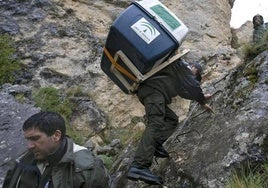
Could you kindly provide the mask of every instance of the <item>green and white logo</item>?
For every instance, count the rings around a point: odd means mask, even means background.
[[[140,37],[148,44],[150,44],[156,37],[160,35],[159,31],[148,21],[144,18],[142,18],[139,20],[134,24],[131,27],[136,34]]]

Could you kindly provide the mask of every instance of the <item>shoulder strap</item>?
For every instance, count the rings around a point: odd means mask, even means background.
[[[183,56],[189,52],[191,51],[188,49],[186,49],[170,58],[169,59],[158,66],[154,68],[145,74],[141,81],[144,81],[152,76],[156,73],[158,72],[172,63]]]
[[[13,169],[9,170],[6,175],[3,185],[3,188],[11,188],[16,187],[16,185],[22,170],[19,166],[18,163],[16,163]]]

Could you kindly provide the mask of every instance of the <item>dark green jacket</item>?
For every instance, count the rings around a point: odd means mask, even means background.
[[[264,24],[258,26],[254,28],[253,33],[253,42],[260,42],[260,41],[264,35],[265,32],[268,31],[268,23],[264,23]]]
[[[71,139],[67,139],[67,150],[61,159],[57,164],[53,166],[51,174],[53,184],[52,188],[108,188],[110,179],[108,174],[101,160],[93,155],[92,152],[81,146],[75,145]],[[29,170],[35,171],[35,177],[25,181],[34,181],[40,175],[38,182],[42,180],[42,176],[36,167],[36,165],[32,165],[34,160],[33,155],[28,152],[17,160],[14,168],[8,172],[4,182],[3,188],[17,188],[17,183],[20,178],[23,174]],[[40,186],[34,186],[37,188],[41,187]],[[21,187],[24,188],[30,188],[28,187]]]
[[[189,67],[188,63],[187,63],[180,59],[177,60],[177,61],[168,66],[164,69],[160,71],[156,74],[142,83],[140,88],[144,85],[155,89],[161,92],[165,97],[167,104],[171,103],[172,96],[173,97],[174,97],[178,95],[183,98],[191,100],[194,100],[198,102],[202,105],[205,104],[205,98],[202,90],[199,83],[192,72]]]

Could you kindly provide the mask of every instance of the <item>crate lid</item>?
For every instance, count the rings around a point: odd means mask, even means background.
[[[140,1],[136,1],[135,4],[137,4],[145,10],[158,22],[165,27],[173,37],[177,40],[180,45],[188,33],[188,29],[186,25],[173,13],[163,4],[160,1],[156,0],[142,0]]]

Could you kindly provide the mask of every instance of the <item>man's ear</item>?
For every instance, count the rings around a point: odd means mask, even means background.
[[[61,138],[62,134],[60,130],[56,130],[54,134],[53,133],[53,137],[54,141],[59,141]]]

